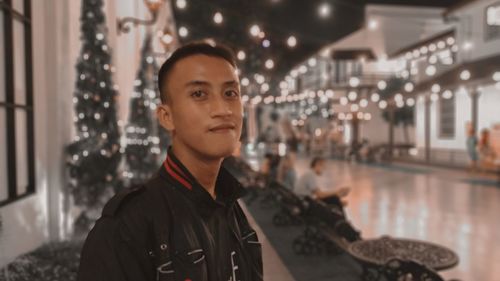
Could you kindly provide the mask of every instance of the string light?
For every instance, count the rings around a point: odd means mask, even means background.
[[[176,3],[177,8],[182,10],[186,8],[187,4],[186,0],[177,0]]]
[[[292,36],[289,36],[287,40],[287,45],[292,48],[296,46],[297,45],[297,41],[296,37]]]
[[[438,84],[433,84],[431,88],[431,91],[434,93],[438,93],[441,89],[440,85]]]
[[[179,29],[179,35],[182,37],[187,37],[189,33],[188,29],[186,27],[182,26]]]
[[[259,26],[256,24],[255,24],[251,26],[249,32],[250,30],[250,34],[254,37],[257,37],[261,31]]]
[[[348,99],[352,101],[356,100],[358,95],[357,92],[353,91],[350,91],[348,94]]]
[[[242,78],[241,83],[242,86],[248,86],[249,84],[249,79],[245,77],[246,78]]]
[[[245,60],[246,56],[245,52],[241,50],[239,52],[238,50],[237,57],[238,59],[242,61],[243,60]]]
[[[216,12],[214,15],[213,20],[216,24],[221,24],[223,21],[223,17],[221,13],[220,12]]]
[[[448,90],[445,90],[442,94],[443,99],[450,99],[454,96],[453,95],[452,91]]]
[[[373,93],[371,96],[371,101],[375,103],[379,101],[380,99],[380,95],[377,93]]]
[[[381,90],[385,90],[387,86],[387,83],[383,80],[382,80],[378,82],[377,85],[378,89]]]
[[[406,105],[409,107],[411,107],[415,105],[415,100],[412,98],[408,98],[406,101]]]
[[[467,70],[463,70],[460,74],[460,79],[464,81],[466,81],[470,79],[471,75],[471,73]]]
[[[352,87],[358,87],[360,83],[360,79],[357,77],[351,77],[349,80],[349,85]]]
[[[274,63],[272,59],[269,59],[265,61],[265,67],[268,69],[272,69],[274,67]]]
[[[381,109],[385,109],[387,106],[387,102],[383,100],[379,102],[379,108]]]
[[[262,45],[265,49],[266,48],[270,47],[271,44],[269,40],[267,39],[266,39],[262,41]]]
[[[407,82],[404,87],[405,91],[408,92],[412,92],[414,90],[414,86],[413,83],[409,82]]]

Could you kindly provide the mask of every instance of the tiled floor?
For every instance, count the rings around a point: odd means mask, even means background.
[[[417,166],[380,167],[336,161],[328,161],[327,168],[321,180],[321,184],[325,189],[344,185],[352,187],[347,210],[348,216],[356,227],[362,231],[364,239],[385,235],[418,239],[434,242],[450,248],[459,255],[460,262],[457,267],[440,273],[447,279],[456,278],[466,281],[491,281],[500,280],[500,268],[498,264],[500,257],[500,187],[468,184],[463,180],[471,177],[468,173],[461,171],[454,171]],[[300,176],[308,167],[308,159],[298,159],[297,171]]]

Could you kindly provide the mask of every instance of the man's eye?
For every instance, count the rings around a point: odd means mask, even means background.
[[[201,98],[207,95],[202,91],[200,90],[198,91],[196,91],[191,94],[192,97],[197,98]]]
[[[225,92],[225,96],[230,97],[238,97],[239,95],[240,94],[236,91],[232,90],[229,90]]]

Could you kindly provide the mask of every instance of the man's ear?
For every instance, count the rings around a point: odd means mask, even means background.
[[[157,107],[156,113],[158,120],[162,126],[163,127],[167,130],[171,132],[175,130],[175,128],[172,115],[171,107],[167,104],[162,104]]]

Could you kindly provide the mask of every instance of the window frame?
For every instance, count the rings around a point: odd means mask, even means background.
[[[456,115],[457,111],[456,96],[452,95],[451,99],[445,99],[443,98],[439,99],[438,106],[438,124],[439,124],[438,128],[438,132],[439,138],[445,140],[454,139],[456,136]],[[452,127],[452,132],[448,133],[443,131],[445,126],[443,126],[444,121],[443,116],[443,111],[447,105],[450,107],[452,112],[446,112],[445,117],[452,118],[452,121],[449,121]]]
[[[22,13],[13,9],[12,0],[0,0],[0,11],[3,15],[4,29],[3,40],[5,56],[5,65],[0,67],[5,67],[5,97],[5,101],[0,101],[0,107],[5,109],[5,114],[6,126],[0,126],[0,129],[6,130],[6,134],[7,152],[6,156],[7,174],[7,198],[0,202],[0,207],[2,207],[36,193],[34,147],[34,118],[33,95],[32,43],[31,0],[22,0],[24,5]],[[25,63],[24,70],[26,91],[25,95],[25,104],[17,104],[15,98],[15,78],[14,53],[15,49],[14,42],[14,21],[20,22],[24,28],[24,55]],[[20,127],[26,129],[27,159],[17,159],[16,153],[16,126],[21,126],[16,121],[16,111],[23,110],[26,114],[26,123]],[[17,163],[20,161],[25,161],[28,178],[28,185],[24,194],[18,194],[17,171]]]

